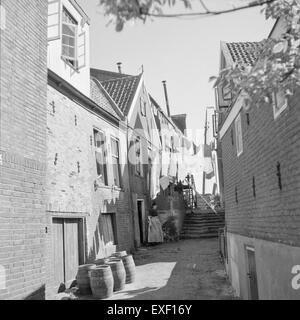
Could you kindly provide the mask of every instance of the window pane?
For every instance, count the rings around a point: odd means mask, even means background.
[[[284,105],[286,101],[286,99],[283,93],[282,92],[278,92],[276,95],[276,108],[279,109],[284,106]]]
[[[112,160],[113,169],[114,185],[119,186],[120,188],[120,184],[119,167],[119,163],[118,159],[113,157]]]
[[[70,36],[63,35],[62,38],[62,43],[69,46],[74,47],[75,47],[75,38]]]
[[[72,24],[77,25],[77,22],[73,17],[66,9],[67,8],[63,8],[63,10],[62,21],[68,23]]]
[[[75,37],[76,31],[76,26],[74,26],[66,24],[62,24],[62,34],[65,35]]]
[[[95,147],[98,148],[103,148],[104,151],[104,149],[105,137],[103,133],[96,130],[94,130],[94,139]]]
[[[116,157],[119,157],[119,142],[117,140],[113,139],[111,139],[112,155]]]

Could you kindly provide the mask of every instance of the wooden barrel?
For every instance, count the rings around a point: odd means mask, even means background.
[[[106,264],[109,260],[109,258],[103,258],[95,260],[95,262],[94,262],[97,266],[100,265]]]
[[[124,289],[125,285],[126,277],[126,272],[123,263],[121,259],[113,258],[108,262],[107,261],[107,266],[108,264],[111,268],[114,280],[114,287],[113,291],[119,291]]]
[[[91,269],[96,267],[96,265],[94,264],[87,264],[79,266],[78,271],[76,277],[77,285],[79,289],[81,295],[90,295],[92,294],[90,284],[89,274],[88,273]]]
[[[109,265],[100,265],[102,266],[97,266],[89,271],[90,282],[90,286],[92,291],[93,296],[96,298],[103,299],[111,297],[113,293],[114,281],[111,269]]]
[[[133,255],[127,255],[123,257],[122,258],[122,259],[126,273],[126,284],[131,283],[133,283],[135,280],[136,270],[134,260],[132,256]]]
[[[119,258],[123,257],[127,255],[127,252],[125,251],[117,251],[119,252],[114,252],[116,253],[112,254],[112,257],[118,257]]]

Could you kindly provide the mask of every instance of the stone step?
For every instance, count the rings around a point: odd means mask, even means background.
[[[201,231],[205,229],[212,229],[217,230],[224,227],[224,225],[213,225],[207,226],[208,225],[204,226],[200,226],[198,227],[190,226],[184,226],[182,229],[183,232],[187,231],[191,231],[196,232]]]
[[[184,221],[184,224],[193,224],[197,225],[208,224],[217,223],[215,224],[221,223],[225,224],[225,220],[220,220],[222,219],[218,220],[193,220],[195,219],[191,220],[189,219]]]
[[[192,235],[188,235],[186,234],[180,235],[180,239],[193,239],[210,238],[214,238],[218,237],[218,233],[203,233],[205,234]]]
[[[211,230],[211,229],[215,230],[219,230],[221,228],[225,226],[223,225],[224,226],[220,225],[204,225],[202,226],[195,227],[193,226],[184,226],[182,229],[183,233],[185,231],[197,232],[201,232],[203,230],[207,230],[207,229]]]

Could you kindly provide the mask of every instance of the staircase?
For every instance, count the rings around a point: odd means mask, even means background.
[[[218,237],[218,229],[225,227],[225,218],[224,211],[217,212],[217,215],[213,210],[209,209],[197,208],[190,213],[186,214],[186,216],[180,236],[181,239],[188,239],[209,238]]]

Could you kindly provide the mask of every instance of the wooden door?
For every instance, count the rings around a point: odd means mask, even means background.
[[[65,281],[66,287],[70,287],[73,281],[75,280],[78,269],[79,263],[79,237],[78,235],[79,223],[78,219],[65,219],[64,224],[64,235],[65,257]]]
[[[82,255],[83,241],[81,229],[82,225],[80,219],[72,219],[55,218],[53,221],[53,254],[54,272],[54,276],[55,286],[61,290],[64,288],[69,288],[72,284],[76,277],[77,273],[79,264],[84,263],[80,260],[82,260]]]
[[[248,271],[247,275],[248,277],[249,297],[252,300],[258,300],[259,296],[258,295],[258,290],[257,279],[256,268],[255,253],[254,248],[250,247],[246,247],[247,256],[248,264]]]
[[[116,240],[114,224],[114,214],[106,213],[102,215],[103,229],[103,233],[105,245],[114,245],[116,244]]]
[[[140,243],[143,244],[145,240],[144,237],[144,222],[143,215],[144,207],[143,209],[144,202],[142,200],[138,200],[137,202],[138,216],[139,223],[140,239]]]
[[[64,267],[64,223],[63,219],[53,219],[52,234],[53,232],[52,250],[53,254],[54,272],[54,276],[55,288],[59,288],[64,285],[65,281],[64,272],[65,274]]]

